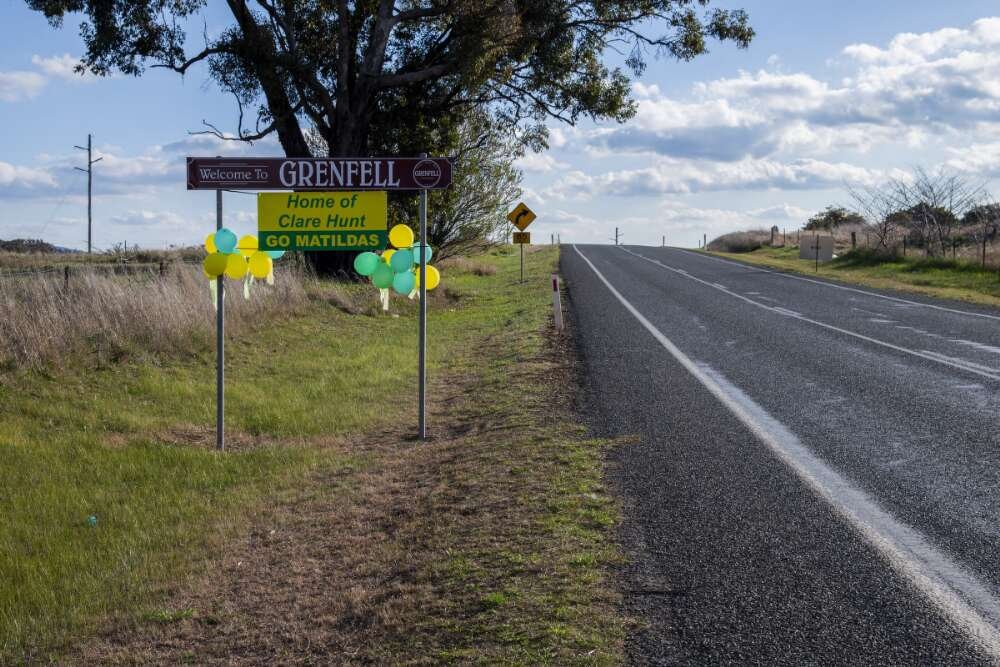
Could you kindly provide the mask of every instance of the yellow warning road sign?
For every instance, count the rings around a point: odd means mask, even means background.
[[[532,212],[522,201],[514,210],[509,213],[507,217],[510,222],[522,232],[537,218],[536,214]]]

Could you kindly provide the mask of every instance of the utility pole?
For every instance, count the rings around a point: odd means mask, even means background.
[[[87,168],[85,169],[76,166],[75,169],[87,173],[88,181],[87,188],[88,200],[87,211],[88,215],[87,246],[87,252],[89,255],[92,251],[92,170],[93,164],[100,161],[103,158],[92,159],[92,135],[88,133],[88,139],[86,148],[79,146],[74,146],[76,149],[87,151]]]

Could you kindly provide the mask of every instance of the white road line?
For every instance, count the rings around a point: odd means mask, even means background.
[[[771,270],[752,265],[746,264],[736,261],[688,251],[688,254],[747,269],[753,272],[766,273],[780,277],[812,283],[831,288],[843,290],[904,304],[923,307],[973,317],[985,318],[1000,321],[1000,316],[983,313],[972,312],[885,295],[856,288],[849,287],[828,282]]]
[[[712,288],[757,307],[786,317],[790,317],[804,322],[843,334],[900,352],[994,380],[1000,381],[1000,373],[992,369],[984,370],[970,366],[963,359],[961,363],[952,360],[952,358],[911,349],[900,346],[826,323],[812,319],[801,314],[784,308],[766,305],[725,288],[720,287],[716,284],[697,277],[687,272],[675,268],[626,249],[622,247],[623,251],[634,256]]]
[[[818,458],[787,428],[717,372],[693,361],[634,307],[574,244],[574,249],[611,293],[672,356],[806,484],[812,492],[827,503],[902,575],[912,583],[938,609],[996,661],[1000,663],[1000,600],[973,574],[938,550],[918,531],[900,522],[865,493]]]

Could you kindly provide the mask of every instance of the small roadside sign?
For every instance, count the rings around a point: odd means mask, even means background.
[[[359,192],[314,192],[258,193],[258,237],[260,250],[340,251],[375,250],[385,249],[388,241],[387,220],[387,194],[383,191]]]
[[[522,202],[513,210],[509,213],[507,217],[510,222],[522,232],[537,218],[536,214],[532,211]]]
[[[531,236],[530,232],[514,232],[512,236],[513,236],[513,244],[531,244]]]

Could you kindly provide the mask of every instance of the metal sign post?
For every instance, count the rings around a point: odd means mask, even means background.
[[[513,235],[513,243],[520,246],[520,282],[524,283],[524,245],[531,244],[531,234],[528,232],[515,232]]]
[[[420,260],[419,267],[420,286],[419,305],[419,336],[418,349],[419,385],[418,392],[419,396],[418,421],[419,439],[426,439],[426,338],[427,318],[426,259],[427,235],[427,190],[420,190],[419,215],[420,236],[419,243]]]
[[[225,449],[224,434],[224,302],[224,279],[221,274],[216,280],[217,293],[216,298],[216,313],[217,329],[216,335],[217,353],[217,405],[216,418],[217,422],[216,447],[221,451]],[[217,232],[223,228],[223,211],[222,207],[223,193],[221,189],[216,191]]]

